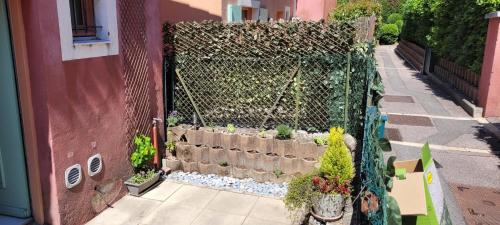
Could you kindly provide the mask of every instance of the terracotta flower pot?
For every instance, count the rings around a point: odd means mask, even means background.
[[[237,148],[239,148],[236,143],[238,138],[236,134],[228,133],[221,133],[221,146],[226,149]]]
[[[280,156],[284,156],[288,154],[292,154],[291,152],[293,148],[293,141],[291,140],[286,140],[274,139],[274,148],[273,146],[274,153],[278,154]]]
[[[215,147],[209,148],[209,162],[213,164],[218,164],[221,162],[226,162],[228,161],[226,153],[222,147],[216,146],[218,147]]]
[[[273,148],[274,142],[273,138],[268,138],[256,137],[255,140],[255,149],[259,150],[260,152],[264,154],[269,153],[273,153]]]
[[[229,166],[225,166],[217,165],[217,175],[222,176],[229,176],[230,174],[230,168]]]
[[[232,148],[227,151],[228,161],[229,164],[233,166],[239,166],[243,167],[245,166],[244,163],[245,159],[244,158],[244,154],[240,149],[236,148]]]
[[[295,156],[291,155],[285,155],[284,157],[280,157],[279,168],[285,173],[289,174],[293,174],[299,171],[299,161]]]
[[[317,199],[313,200],[313,209],[311,213],[314,217],[322,221],[328,222],[332,222],[341,219],[343,215],[343,211],[345,206],[345,196],[338,194],[323,194]]]
[[[263,167],[262,169],[268,172],[274,172],[275,170],[275,169],[279,168],[279,156],[275,153],[273,153],[269,152],[271,153],[262,154],[261,158],[263,163]]]
[[[221,133],[213,131],[214,130],[205,129],[203,132],[203,143],[206,145],[210,147],[221,146]]]
[[[240,149],[244,150],[245,151],[253,149],[256,149],[256,143],[255,145],[256,139],[255,137],[248,134],[240,134],[239,137],[239,145]]]
[[[198,163],[190,160],[181,160],[181,164],[182,164],[183,171],[188,172],[195,172],[199,171],[198,167]]]
[[[201,162],[198,164],[199,170],[199,172],[202,174],[216,174],[217,172],[217,165],[213,164],[210,164],[209,162],[203,161],[205,162]]]
[[[256,169],[257,165],[257,161],[258,161],[261,155],[257,150],[247,150],[249,151],[245,151],[244,156],[245,154],[245,161],[244,163],[246,168],[251,169]]]
[[[241,179],[246,178],[248,177],[249,173],[247,169],[241,166],[232,166],[231,169],[231,173],[233,177]]]
[[[187,142],[192,145],[199,145],[203,144],[203,131],[192,129],[188,129],[186,133]]]

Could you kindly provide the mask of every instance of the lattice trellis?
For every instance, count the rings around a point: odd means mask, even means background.
[[[150,86],[148,75],[150,64],[150,60],[147,53],[146,46],[147,42],[146,27],[145,4],[143,0],[120,0],[118,3],[120,19],[120,49],[122,58],[123,74],[125,85],[126,119],[128,147],[130,151],[133,147],[132,139],[137,133],[141,133],[145,134],[149,133],[152,112],[151,101],[149,92]]]

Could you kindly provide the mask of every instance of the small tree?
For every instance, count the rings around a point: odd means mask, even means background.
[[[136,172],[143,171],[147,170],[150,165],[151,165],[151,161],[153,158],[156,152],[156,150],[153,146],[151,142],[151,138],[148,137],[143,135],[139,135],[134,138],[134,143],[136,147],[135,151],[132,154],[130,159],[133,166]]]
[[[328,146],[326,150],[320,159],[320,172],[324,174],[325,177],[336,180],[339,184],[343,184],[353,179],[355,170],[353,164],[351,155],[344,141],[343,136],[344,130],[341,128],[331,128],[328,140]]]

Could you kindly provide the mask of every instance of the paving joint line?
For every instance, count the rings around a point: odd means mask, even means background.
[[[465,117],[459,117],[447,116],[443,116],[424,114],[417,114],[405,113],[387,112],[382,112],[382,113],[390,115],[410,116],[415,116],[432,118],[439,119],[457,120],[464,121],[476,121],[480,123],[482,123],[477,119],[479,118]]]
[[[490,150],[482,149],[467,148],[459,147],[454,147],[442,145],[439,145],[429,144],[429,148],[430,146],[431,150],[450,151],[464,152],[477,153],[487,154],[500,155],[500,152],[495,152]],[[393,144],[407,146],[412,147],[416,147],[420,148],[426,144],[424,143],[409,142],[399,141],[392,141],[391,139],[390,143]]]

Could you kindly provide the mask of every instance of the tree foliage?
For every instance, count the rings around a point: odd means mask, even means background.
[[[344,183],[353,179],[354,175],[354,166],[352,161],[352,157],[345,143],[343,138],[344,130],[341,128],[331,128],[328,141],[328,146],[326,150],[320,159],[320,172],[325,176],[331,179],[335,179],[340,183]]]

